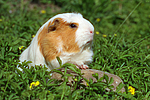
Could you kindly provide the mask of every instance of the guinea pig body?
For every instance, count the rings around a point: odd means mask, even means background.
[[[87,64],[91,62],[92,62],[92,60],[93,52],[91,48],[94,32],[94,28],[93,26],[88,20],[84,19],[82,15],[78,13],[62,13],[64,14],[59,14],[53,17],[46,22],[38,31],[36,35],[33,39],[29,47],[24,51],[23,52],[20,57],[20,61],[23,62],[24,60],[31,61],[33,62],[29,65],[31,66],[38,65],[46,65],[48,68],[48,70],[51,70],[60,66],[56,58],[57,57],[61,58],[62,64],[67,63],[72,63],[76,65],[78,67],[82,69],[84,69],[88,68]]]

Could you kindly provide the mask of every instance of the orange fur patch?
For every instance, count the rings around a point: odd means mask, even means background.
[[[56,18],[52,23],[50,22],[48,26],[48,27],[44,27],[42,31],[39,33],[38,40],[38,44],[40,45],[40,49],[46,61],[50,61],[54,59],[56,59],[57,55],[59,57],[63,52],[72,53],[76,53],[80,51],[80,49],[76,42],[75,44],[76,33],[75,33],[77,29],[78,28],[71,28],[70,25],[72,23],[69,23],[60,18]],[[55,24],[54,22],[56,19],[59,20],[59,23],[55,25],[56,29],[57,30],[51,31],[48,33],[48,28],[50,26]],[[58,48],[62,48],[62,51],[59,52]],[[73,23],[76,24],[78,27],[78,24],[77,23]]]

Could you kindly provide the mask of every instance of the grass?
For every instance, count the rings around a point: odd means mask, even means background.
[[[127,100],[142,100],[142,99],[146,100],[150,99],[150,28],[150,21],[149,0],[130,0],[132,1],[124,0],[107,0],[109,1],[101,0],[64,0],[48,0],[50,1],[45,0],[35,1],[34,5],[31,1],[21,0],[22,1],[16,0],[1,0],[0,3],[0,71],[0,99],[10,100],[31,99],[51,100],[62,99],[68,100],[77,99],[87,99],[85,100],[94,99],[107,99],[112,100],[116,99]],[[113,80],[109,81],[107,75],[99,79],[96,74],[95,76],[99,82],[95,83],[91,80],[85,80],[89,86],[87,87],[79,83],[80,79],[82,78],[80,70],[76,69],[73,65],[67,64],[60,66],[65,68],[65,70],[68,68],[79,74],[75,77],[74,81],[71,87],[67,85],[68,81],[68,76],[72,76],[66,72],[62,72],[55,70],[54,71],[62,74],[63,82],[58,80],[50,79],[50,72],[47,72],[45,67],[38,66],[34,67],[28,68],[27,64],[31,62],[24,62],[23,64],[19,64],[19,56],[23,50],[28,47],[32,39],[32,36],[36,34],[41,25],[45,23],[51,17],[58,13],[62,13],[64,12],[78,12],[82,13],[84,17],[90,20],[93,24],[95,28],[95,34],[93,44],[93,50],[94,52],[93,61],[90,65],[89,64],[90,68],[104,71],[114,74],[118,76],[122,79],[125,84],[123,85],[121,83],[116,92],[110,91],[106,91],[105,88],[111,88],[110,84]],[[131,86],[135,89],[135,94],[133,95],[129,92],[128,87]],[[25,73],[20,72],[16,67],[18,64],[23,69]],[[120,93],[119,90],[124,85],[126,92],[124,93]],[[39,82],[39,85],[34,85],[30,89],[32,82]],[[100,81],[104,78],[108,81],[106,82]],[[24,46],[20,49],[18,48]]]

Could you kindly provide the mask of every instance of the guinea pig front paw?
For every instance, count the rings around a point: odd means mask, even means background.
[[[88,69],[89,68],[88,65],[80,64],[82,65],[75,64],[73,65],[77,65],[75,66],[79,69]]]
[[[82,65],[78,66],[80,69],[88,69],[89,68],[88,65]]]

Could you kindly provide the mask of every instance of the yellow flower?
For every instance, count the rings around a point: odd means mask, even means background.
[[[44,10],[39,11],[43,14],[47,12]]]
[[[135,88],[134,88],[131,86],[128,87],[130,93],[133,95],[135,94]]]
[[[19,50],[22,50],[24,47],[25,46],[21,46],[20,45]]]
[[[77,81],[77,78],[75,78],[74,81]]]
[[[108,37],[106,36],[108,35],[103,35],[104,38]]]
[[[114,34],[115,38],[117,35],[118,34]]]
[[[89,85],[86,81],[86,85],[89,86]],[[89,81],[89,80],[88,79],[88,81]]]
[[[35,86],[38,86],[40,83],[38,80],[35,84]]]
[[[33,83],[30,83],[30,87],[31,89],[34,84],[35,86],[35,82],[31,82]]]
[[[98,18],[96,20],[97,22],[101,22],[99,21],[102,19]]]
[[[87,86],[90,86],[88,85],[90,84],[86,83]]]
[[[36,35],[32,35],[32,38],[36,37],[34,36]]]
[[[37,86],[41,83],[38,81],[36,82],[34,82],[30,83],[30,88],[32,88],[32,86]]]
[[[96,34],[99,34],[98,30],[97,32],[96,30]]]
[[[1,18],[0,21],[3,21]]]

